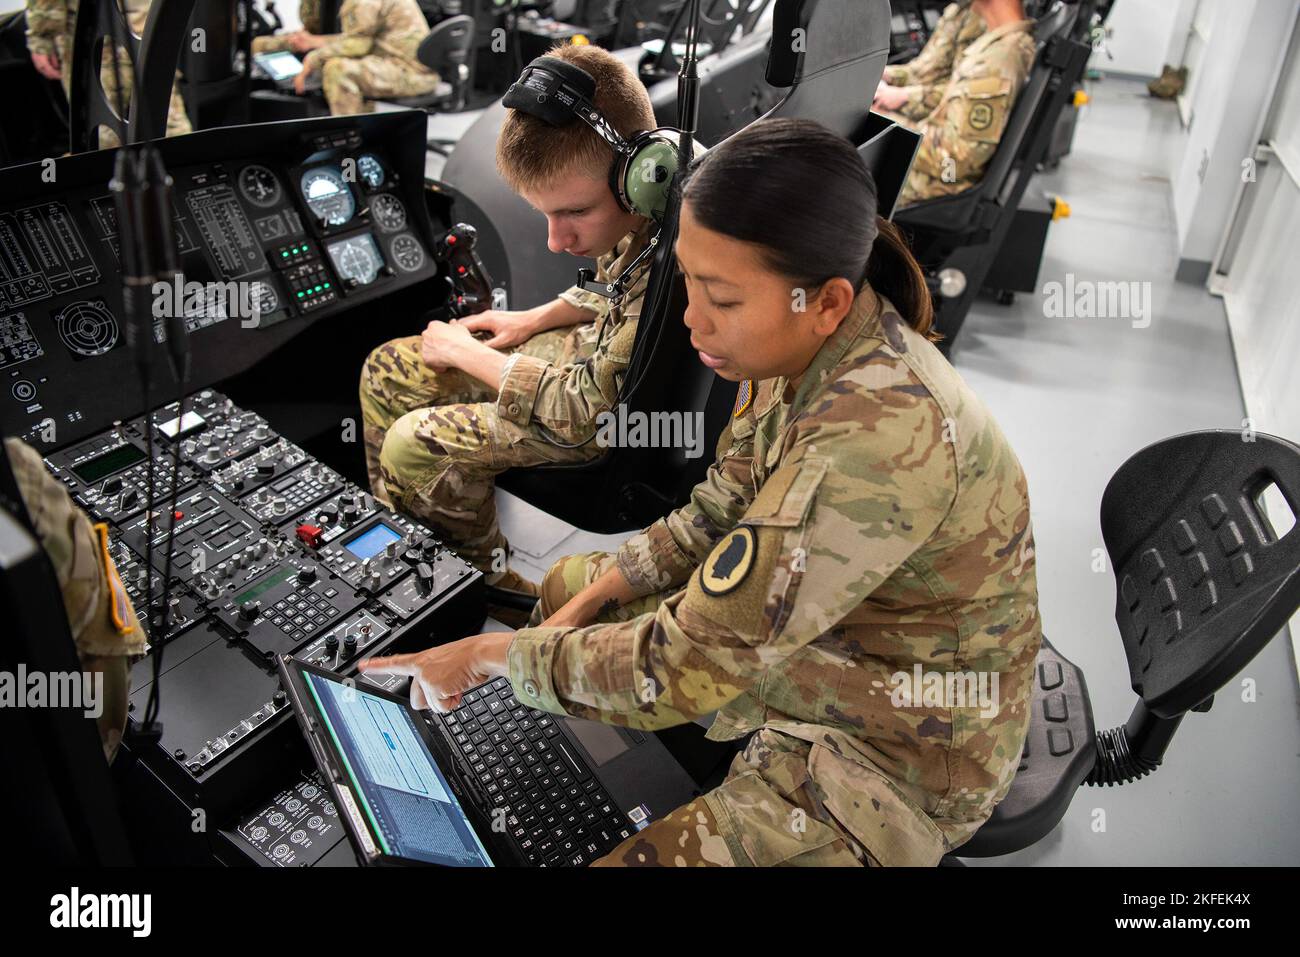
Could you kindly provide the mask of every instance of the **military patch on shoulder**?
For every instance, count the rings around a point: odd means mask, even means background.
[[[706,559],[701,569],[701,587],[706,594],[713,596],[725,595],[741,585],[752,568],[756,554],[757,544],[754,529],[748,525],[739,525],[720,541]]]
[[[738,418],[746,412],[752,403],[754,394],[754,380],[746,380],[741,382],[738,391],[735,406],[733,412],[733,418]]]
[[[97,523],[92,527],[97,536],[109,602],[110,612],[114,626],[120,635],[129,634],[135,626],[128,613],[129,606],[129,598],[108,551],[109,540],[107,523]]]
[[[983,130],[988,128],[992,124],[994,116],[994,112],[991,106],[986,103],[980,102],[974,104],[971,108],[969,114],[969,123],[972,128],[978,130]]]

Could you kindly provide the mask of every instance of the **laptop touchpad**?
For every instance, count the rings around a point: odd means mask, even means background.
[[[581,745],[595,768],[603,765],[632,747],[621,733],[619,728],[588,720],[569,718],[563,718],[567,727]]]

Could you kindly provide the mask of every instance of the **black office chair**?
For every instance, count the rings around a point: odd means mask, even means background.
[[[1140,698],[1125,725],[1096,733],[1083,673],[1045,640],[1037,660],[1030,726],[1018,771],[1008,794],[970,841],[953,852],[958,857],[996,857],[1028,847],[1057,826],[1079,785],[1122,785],[1138,780],[1159,767],[1169,743],[1187,711],[1209,712],[1214,696],[1265,647],[1300,607],[1300,530],[1294,527],[1279,539],[1259,507],[1261,493],[1275,482],[1293,513],[1300,514],[1300,445],[1262,434],[1249,443],[1236,431],[1204,431],[1176,436],[1149,446],[1127,460],[1110,480],[1101,502],[1101,529],[1117,582],[1116,619],[1127,656],[1131,683]]]
[[[475,24],[473,16],[459,15],[440,21],[419,44],[416,55],[421,64],[438,74],[440,81],[436,89],[429,93],[410,97],[390,98],[375,98],[394,105],[436,112],[456,112],[465,109],[471,80],[470,59],[475,37]]]

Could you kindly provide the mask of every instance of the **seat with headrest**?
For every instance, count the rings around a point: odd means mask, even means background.
[[[416,55],[421,64],[439,75],[440,81],[431,93],[407,97],[374,97],[402,107],[451,111],[464,109],[468,95],[471,77],[469,64],[475,37],[474,17],[459,15],[443,20],[433,27],[417,47]]]

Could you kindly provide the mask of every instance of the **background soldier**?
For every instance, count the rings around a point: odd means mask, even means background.
[[[873,101],[873,109],[879,112],[894,113],[915,121],[922,120],[932,112],[938,104],[949,81],[954,65],[960,61],[968,46],[985,32],[985,24],[982,18],[971,9],[971,0],[961,0],[948,5],[921,53],[909,63],[886,66]]]
[[[971,9],[985,20],[987,31],[969,45],[958,63],[936,109],[918,124],[898,114],[892,117],[916,129],[923,136],[898,203],[901,207],[938,196],[960,193],[979,182],[1001,139],[1012,108],[1027,79],[1035,57],[1034,22],[1025,18],[1021,0],[973,0]]]
[[[70,101],[72,66],[69,61],[77,13],[80,0],[27,0],[27,44],[35,67],[45,78],[60,80]],[[166,136],[183,135],[193,130],[179,91],[174,83],[171,93],[165,131]],[[116,112],[119,99],[110,46],[105,45],[101,59],[100,78],[109,103]],[[138,36],[143,34],[149,10],[149,0],[124,0],[129,30]],[[118,46],[118,62],[123,84],[121,101],[129,106],[134,83],[132,60],[124,47]],[[99,142],[101,149],[120,145],[116,130],[101,126],[99,130]]]
[[[39,454],[19,439],[5,439],[4,447],[28,516],[56,574],[71,632],[83,670],[104,674],[102,710],[97,720],[106,759],[113,760],[126,724],[129,687],[129,657],[145,653],[147,639],[108,552],[107,525],[93,525],[72,501],[63,485],[47,471]]]
[[[305,93],[307,77],[321,71],[323,91],[333,115],[355,114],[370,111],[366,98],[417,96],[435,91],[440,81],[439,76],[419,62],[415,51],[431,29],[415,0],[345,0],[340,10],[341,34],[324,36],[303,32],[291,35],[296,38],[290,47],[299,52],[308,51],[294,85],[299,94]]]

